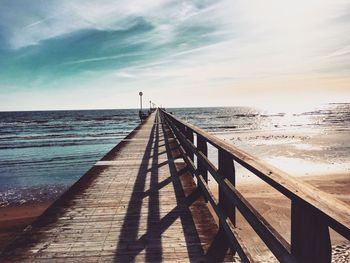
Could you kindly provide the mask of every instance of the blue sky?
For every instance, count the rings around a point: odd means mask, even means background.
[[[138,107],[138,91],[143,90],[145,101],[151,100],[165,106],[223,106],[246,105],[265,106],[278,108],[287,105],[300,107],[327,102],[350,102],[350,2],[342,0],[279,1],[275,0],[258,1],[244,0],[199,1],[145,0],[124,1],[54,0],[0,0],[0,110],[115,108]]]

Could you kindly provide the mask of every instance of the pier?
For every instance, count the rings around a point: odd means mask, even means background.
[[[246,241],[240,235],[235,213],[240,213],[279,262],[312,262],[327,263],[331,262],[331,244],[329,230],[331,228],[350,241],[350,208],[345,204],[261,161],[216,137],[162,110],[158,109],[145,120],[99,161],[4,250],[0,256],[0,262],[215,262],[254,262],[257,257],[246,245]],[[291,242],[286,241],[256,210],[235,187],[235,163],[244,167],[288,198],[291,203]],[[218,163],[217,167],[208,159],[208,144],[218,150]],[[208,176],[213,177],[218,187],[218,195],[213,194],[208,184]]]

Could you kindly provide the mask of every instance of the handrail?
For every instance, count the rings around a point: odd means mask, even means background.
[[[276,168],[271,166],[234,146],[227,143],[213,135],[193,125],[187,123],[161,109],[162,116],[175,135],[181,145],[180,149],[186,162],[197,177],[197,181],[205,196],[211,204],[216,202],[211,197],[205,184],[207,183],[206,172],[208,171],[218,183],[220,191],[219,202],[219,209],[224,210],[224,214],[231,219],[231,226],[235,224],[234,209],[238,209],[275,256],[282,262],[331,262],[331,247],[328,226],[346,238],[350,240],[350,207],[339,200],[295,178]],[[243,166],[287,197],[292,201],[291,238],[291,247],[283,238],[254,208],[235,188],[234,161]],[[219,168],[215,167],[207,158],[207,142],[219,150]],[[250,257],[243,259],[241,254],[244,249],[237,249],[243,261],[248,263]],[[225,224],[227,218],[223,218],[219,216],[220,224]],[[197,168],[193,162],[193,154],[197,156]],[[197,146],[195,146],[193,138],[194,132],[197,136]],[[239,239],[235,233],[229,233],[224,226],[226,234],[233,235]]]

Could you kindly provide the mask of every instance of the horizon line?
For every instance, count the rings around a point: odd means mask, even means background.
[[[0,110],[0,113],[11,112],[35,112],[56,111],[87,111],[108,110],[139,110],[139,106],[138,108],[133,107],[131,108],[93,108],[73,109],[38,109],[18,110]],[[260,107],[256,107],[252,105],[224,105],[220,106],[179,106],[163,107],[161,108],[169,109],[179,109],[184,108],[182,109],[191,108],[222,108],[239,107],[243,107],[262,108]],[[318,105],[339,104],[350,104],[350,100],[349,102],[329,102],[319,103]],[[148,110],[150,108],[146,107],[142,109],[144,110]],[[160,108],[161,107],[154,107],[156,108]]]

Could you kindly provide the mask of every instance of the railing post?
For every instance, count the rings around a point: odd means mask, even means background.
[[[177,124],[177,125],[180,131],[185,135],[186,130],[185,125],[177,121],[176,120]]]
[[[208,153],[208,150],[207,143],[204,137],[198,134],[197,135],[197,149],[201,152],[202,152],[205,157],[207,157]],[[199,174],[201,174],[206,183],[208,183],[208,172],[204,165],[202,163],[198,157],[197,159],[197,167]]]
[[[204,137],[198,134],[197,135],[197,147],[198,151],[202,152],[202,153],[206,158],[208,154],[208,150],[207,143]],[[208,183],[208,172],[207,170],[198,157],[197,158],[197,169],[199,174],[202,175],[202,176],[206,183]],[[207,198],[205,198],[205,201],[208,202]],[[204,193],[203,195],[205,196]]]
[[[223,178],[227,178],[235,187],[235,171],[232,157],[225,151],[221,149],[218,149],[218,169],[219,175]],[[228,217],[234,226],[236,225],[236,222],[235,207],[230,204],[220,186],[219,187],[219,204],[218,204],[225,216]],[[226,237],[224,233],[225,232],[223,227],[220,223],[219,226],[219,234],[223,236],[222,237],[225,241]],[[236,250],[231,249],[231,253],[236,253]],[[225,246],[226,241],[221,245]],[[228,245],[227,247],[226,245],[225,249],[229,249]]]
[[[315,262],[320,263],[331,263],[331,244],[328,226],[313,208],[297,200],[292,200],[291,219],[291,252],[298,262],[303,263]]]
[[[235,187],[235,170],[232,157],[225,151],[219,148],[218,153],[218,169],[219,175],[223,178],[227,178]],[[236,222],[235,213],[235,207],[234,207],[229,203],[225,197],[225,195],[220,187],[219,188],[219,205],[222,209],[226,216],[230,218],[230,219],[234,226]]]
[[[193,143],[194,141],[193,131],[187,127],[185,129],[185,133],[186,139],[187,139]],[[186,152],[188,157],[193,161],[194,159],[194,154],[190,149],[186,147]]]

